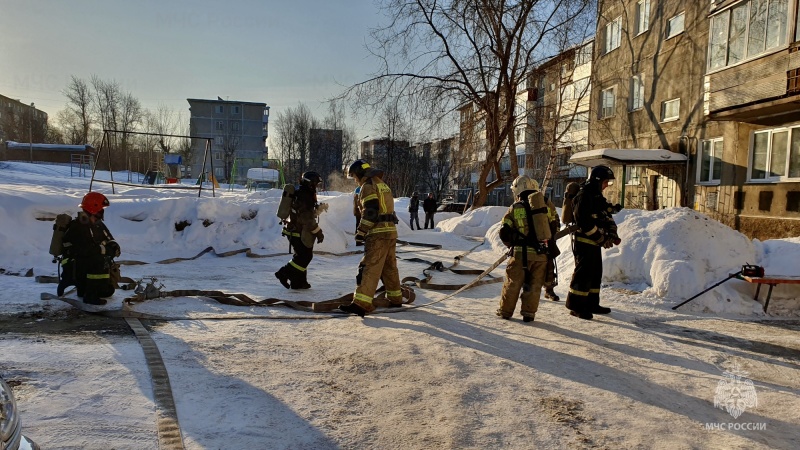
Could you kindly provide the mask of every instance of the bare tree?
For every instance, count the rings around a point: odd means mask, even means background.
[[[378,108],[388,97],[406,98],[420,119],[438,120],[467,103],[475,104],[485,122],[485,153],[478,177],[478,192],[473,206],[485,204],[489,191],[503,182],[498,164],[508,150],[511,162],[511,177],[518,173],[515,146],[505,147],[516,123],[518,87],[538,61],[546,59],[550,41],[557,31],[572,27],[576,20],[594,16],[594,2],[587,0],[469,0],[446,2],[431,0],[384,0],[383,7],[392,20],[389,25],[373,32],[374,43],[372,49],[383,65],[373,78],[349,87],[342,96],[353,98],[355,104]],[[498,175],[494,181],[487,182],[491,171]],[[575,42],[581,42],[585,36],[575,36]]]
[[[71,112],[72,118],[66,112],[60,118],[62,122],[69,124],[71,140],[76,144],[84,144],[89,142],[89,132],[93,122],[92,117],[92,94],[87,82],[72,75],[69,83],[62,93],[68,98],[67,111]],[[75,131],[79,131],[81,134],[74,135]]]
[[[302,173],[307,170],[308,164],[310,129],[316,127],[317,121],[313,117],[308,107],[300,102],[297,107],[288,109],[284,112],[279,113],[275,122],[275,134],[277,138],[277,152],[282,163],[285,178],[292,181],[297,180]]]

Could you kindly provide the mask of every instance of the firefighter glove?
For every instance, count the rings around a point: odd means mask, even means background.
[[[121,253],[120,251],[120,247],[116,241],[110,240],[104,244],[100,244],[101,254],[114,258],[112,257],[119,257]]]
[[[320,228],[319,230],[316,234],[315,232],[316,242],[318,243],[322,243],[324,239],[324,235],[322,230]]]
[[[360,230],[356,232],[355,239],[356,246],[360,246],[364,245],[366,235],[361,231]]]
[[[327,203],[321,203],[317,205],[316,210],[316,215],[318,216],[324,212],[325,212],[328,210],[329,206]]]

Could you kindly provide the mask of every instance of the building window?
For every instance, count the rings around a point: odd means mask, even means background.
[[[716,15],[711,18],[709,45],[709,59],[708,66],[711,70],[729,66],[786,44],[789,6],[788,0],[750,0],[739,4]]]
[[[574,115],[571,126],[571,131],[580,131],[588,129],[589,115],[588,111],[583,112],[579,112]]]
[[[224,106],[220,105],[216,105],[215,108],[215,112],[218,114],[222,114],[224,111]]]
[[[619,47],[620,43],[621,33],[621,16],[608,23],[605,28],[604,41],[604,55],[614,50]]]
[[[662,117],[662,122],[674,121],[679,119],[680,105],[680,98],[676,98],[678,99],[673,99],[662,102],[662,109],[661,113]]]
[[[231,123],[232,129],[234,131],[239,131],[240,127],[240,123],[237,121]]]
[[[638,166],[630,166],[626,168],[626,172],[625,179],[626,185],[639,185],[640,183],[641,171],[642,167]]]
[[[639,0],[636,4],[636,19],[635,30],[636,36],[645,32],[649,29],[650,11],[650,0]]]
[[[239,114],[240,112],[240,107],[238,106],[232,106],[231,109],[231,114]]]
[[[684,22],[685,14],[686,13],[682,12],[668,20],[667,27],[667,33],[666,38],[669,39],[683,32],[684,30]]]
[[[720,180],[723,149],[723,138],[717,138],[703,141],[701,151],[698,155],[698,183],[718,183]]]
[[[214,171],[215,178],[220,179],[222,179],[224,176],[224,168],[215,168]]]
[[[643,74],[639,74],[631,77],[630,90],[630,102],[629,107],[630,111],[640,110],[643,106],[644,98],[644,87]]]
[[[580,48],[576,51],[575,62],[576,67],[590,62],[592,61],[593,45],[592,43],[585,45]]]
[[[800,126],[788,129],[784,128],[754,132],[749,169],[749,180],[756,180],[777,181],[784,178],[800,178]]]
[[[615,87],[611,87],[601,91],[601,113],[600,118],[605,118],[614,116],[615,110]]]
[[[216,121],[215,128],[218,131],[222,131],[225,129],[223,121]]]
[[[220,152],[214,152],[214,160],[217,161],[222,160],[222,153]]]
[[[576,99],[582,99],[589,91],[590,82],[590,78],[586,77],[578,80],[573,83],[574,93],[573,97]]]

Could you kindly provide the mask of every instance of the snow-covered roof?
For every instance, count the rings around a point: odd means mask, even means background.
[[[687,156],[682,154],[662,149],[631,149],[606,148],[580,152],[573,154],[570,158],[568,162],[588,167],[593,167],[602,164],[619,165],[642,164],[666,164],[683,163],[687,161]]]
[[[94,148],[90,144],[79,145],[53,144],[37,143],[23,143],[12,141],[7,141],[6,144],[8,149],[27,149],[32,148],[36,150],[59,151],[78,151],[82,152]]]

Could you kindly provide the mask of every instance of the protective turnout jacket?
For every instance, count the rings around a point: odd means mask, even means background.
[[[316,191],[307,185],[301,184],[295,193],[290,214],[288,220],[288,224],[282,233],[290,237],[300,237],[304,246],[312,248],[315,239],[313,234],[317,232],[319,228],[317,217],[318,216]]]
[[[397,239],[396,225],[398,221],[394,211],[394,199],[390,188],[382,179],[383,172],[370,167],[365,174],[358,197],[359,205],[361,212],[361,218],[358,228],[358,232],[364,234],[367,239]]]
[[[523,247],[527,252],[527,257],[545,261],[547,249],[540,241],[550,239],[551,235],[549,227],[543,230],[531,230],[529,216],[531,209],[526,199],[518,201],[511,205],[503,218],[503,224],[499,233],[501,240],[509,247],[514,247],[514,255],[519,256],[523,255]]]
[[[580,228],[575,234],[576,241],[592,245],[602,245],[605,240],[612,236],[616,236],[616,225],[610,212],[613,208],[603,195],[598,183],[586,183],[577,194],[573,200],[573,213],[576,223]]]

